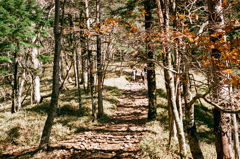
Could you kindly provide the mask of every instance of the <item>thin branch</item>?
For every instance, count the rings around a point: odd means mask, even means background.
[[[202,98],[209,104],[213,106],[219,110],[225,113],[231,113],[236,114],[240,113],[240,109],[238,110],[226,109],[213,102],[209,101],[206,97]]]
[[[187,104],[189,105],[193,105],[196,101],[197,100],[200,98],[205,98],[210,92],[212,87],[210,87],[208,91],[204,94],[197,94],[193,97],[195,98],[191,98],[193,99]]]

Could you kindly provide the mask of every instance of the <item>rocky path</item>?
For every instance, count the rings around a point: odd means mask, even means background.
[[[50,158],[79,158],[83,159],[92,158],[126,158],[124,159],[140,158],[140,154],[138,145],[143,135],[146,130],[145,125],[147,117],[147,107],[148,103],[147,96],[147,86],[140,83],[128,83],[122,91],[122,96],[119,100],[116,110],[112,116],[110,122],[100,124],[96,126],[89,130],[70,136],[68,140],[60,141],[52,146],[53,150],[46,155]]]

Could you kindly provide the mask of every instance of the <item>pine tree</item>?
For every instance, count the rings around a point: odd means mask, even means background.
[[[39,27],[42,22],[41,17],[42,19],[42,12],[38,3],[34,0],[24,1],[26,0],[2,0],[0,3],[0,46],[1,50],[0,57],[0,63],[2,64],[0,69],[0,73],[4,74],[7,78],[13,76],[13,82],[11,82],[12,88],[12,113],[16,112],[16,97],[18,93],[18,74],[19,60],[20,58],[24,59],[25,54],[24,53],[26,48],[39,47],[33,44],[32,39],[36,37],[36,35],[39,31]]]

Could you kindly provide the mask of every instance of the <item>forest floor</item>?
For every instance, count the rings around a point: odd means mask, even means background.
[[[157,88],[156,92],[157,100],[157,118],[151,121],[147,120],[147,107],[148,103],[147,94],[147,85],[143,85],[139,74],[137,77],[137,82],[131,82],[131,68],[125,68],[121,77],[119,71],[117,71],[107,74],[104,84],[103,94],[104,110],[105,113],[102,119],[93,120],[91,112],[91,97],[87,93],[82,93],[82,102],[83,116],[80,117],[78,113],[78,91],[72,82],[66,85],[69,90],[65,90],[60,94],[59,101],[59,108],[53,124],[50,140],[50,148],[46,151],[36,151],[40,142],[41,134],[43,128],[47,117],[47,113],[49,110],[50,98],[45,99],[43,103],[31,105],[30,100],[26,100],[22,111],[11,115],[11,100],[2,102],[3,107],[0,107],[0,158],[84,158],[139,158],[150,159],[154,158],[175,159],[179,159],[179,148],[177,140],[172,140],[169,146],[169,133],[167,97],[165,87],[163,72],[160,68],[156,70],[156,80]],[[206,105],[199,102],[195,104],[195,117],[200,139],[200,143],[204,156],[209,159],[216,158],[213,130],[213,115]],[[51,93],[51,77],[47,74],[42,81],[42,85],[43,95]],[[188,158],[192,158],[189,147],[187,145]],[[198,75],[199,81],[203,79]]]
[[[139,143],[143,135],[146,131],[145,125],[147,121],[147,108],[148,104],[147,93],[147,85],[137,82],[130,82],[121,90],[122,94],[120,98],[115,111],[111,117],[109,121],[100,123],[90,129],[83,129],[80,133],[69,136],[64,139],[51,144],[48,151],[42,151],[35,154],[30,158],[140,158]],[[28,152],[17,157],[21,158],[30,157]]]

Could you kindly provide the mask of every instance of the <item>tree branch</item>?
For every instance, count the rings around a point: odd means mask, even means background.
[[[235,114],[240,113],[240,110],[238,110],[226,109],[213,102],[209,101],[206,97],[202,98],[208,103],[210,104],[219,110],[225,113],[231,113]]]

